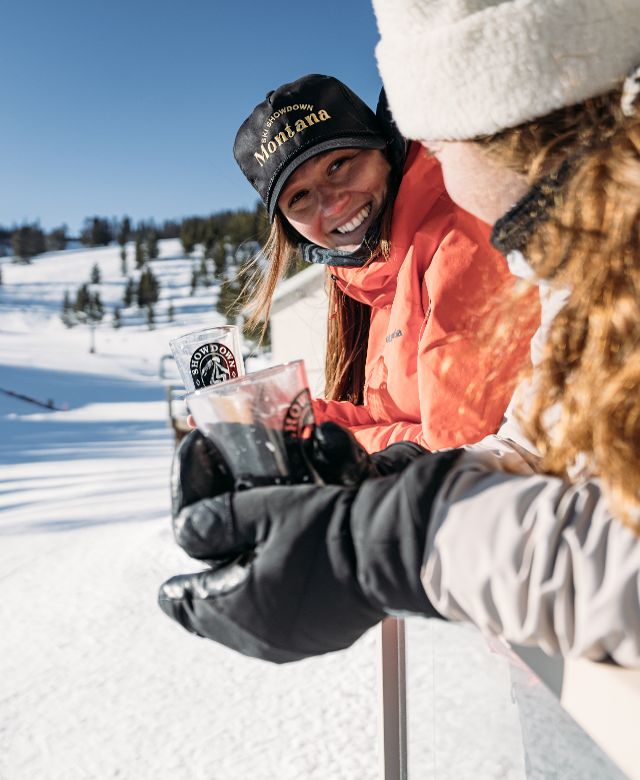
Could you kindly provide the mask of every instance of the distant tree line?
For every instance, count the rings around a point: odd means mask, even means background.
[[[79,236],[71,237],[66,224],[47,232],[37,222],[6,228],[0,227],[0,254],[13,254],[15,262],[29,263],[31,259],[44,252],[65,249],[70,241],[80,242],[87,247],[120,245],[120,272],[126,281],[121,302],[116,304],[108,318],[115,328],[120,327],[126,310],[145,313],[149,327],[154,327],[155,317],[154,306],[160,298],[160,284],[149,263],[159,257],[158,240],[169,238],[179,239],[185,254],[192,258],[191,290],[194,294],[198,287],[216,287],[215,308],[229,320],[240,324],[244,321],[242,293],[250,274],[245,266],[247,261],[258,254],[268,236],[270,225],[265,209],[259,202],[254,209],[225,210],[208,216],[193,216],[157,223],[150,219],[134,224],[131,218],[111,219],[95,216],[85,219]],[[95,324],[105,319],[106,313],[97,288],[101,283],[100,269],[97,264],[91,269],[90,278],[75,290],[65,292],[60,318],[69,327],[83,323]],[[259,336],[259,330],[250,332],[244,324],[245,335],[253,340]],[[173,320],[173,306],[169,300],[166,312],[168,321]],[[291,272],[301,269],[299,263]]]
[[[179,235],[185,254],[190,255],[197,245],[202,245],[205,257],[213,259],[215,255],[216,246],[223,242],[238,246],[247,241],[256,242],[263,246],[269,233],[270,224],[265,209],[259,202],[253,210],[229,210],[217,213],[207,217],[187,217],[180,224]]]
[[[31,259],[45,252],[64,249],[70,240],[77,240],[86,247],[108,246],[116,241],[123,249],[129,241],[147,245],[147,258],[157,257],[157,240],[169,238],[179,238],[187,255],[191,255],[197,245],[201,245],[207,258],[215,260],[216,247],[226,242],[237,246],[247,241],[256,241],[262,245],[268,236],[269,222],[265,209],[259,202],[254,209],[225,210],[208,216],[196,216],[167,220],[157,224],[152,220],[140,221],[134,225],[130,217],[112,218],[93,216],[85,219],[79,236],[71,238],[66,224],[45,232],[37,221],[9,228],[0,226],[0,256],[12,254],[17,262],[29,263]]]

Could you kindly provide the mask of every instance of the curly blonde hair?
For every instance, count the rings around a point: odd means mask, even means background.
[[[620,109],[621,89],[556,112],[540,120],[478,141],[488,152],[534,179],[566,158],[571,170],[569,181],[558,196],[547,220],[541,224],[524,251],[538,277],[567,290],[568,299],[550,327],[541,364],[537,367],[536,391],[532,406],[520,415],[526,431],[542,455],[542,466],[548,472],[566,477],[577,463],[587,466],[589,473],[600,477],[609,497],[611,509],[636,532],[640,534],[640,117],[624,118]]]

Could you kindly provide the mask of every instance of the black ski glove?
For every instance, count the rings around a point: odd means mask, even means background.
[[[400,472],[413,460],[427,451],[413,442],[402,442],[391,445],[379,452],[369,455],[357,441],[351,432],[332,422],[324,422],[316,427],[307,449],[308,457],[323,481],[327,484],[336,484],[346,486],[357,486],[367,477],[382,476]]]
[[[207,560],[210,554],[201,542],[206,537],[209,524],[208,507],[199,507],[199,499],[214,497],[234,490],[234,479],[223,455],[210,440],[195,429],[182,440],[174,456],[171,479],[173,528],[176,541],[193,557]],[[304,445],[306,457],[322,483],[356,486],[368,477],[386,475],[402,471],[411,461],[425,452],[420,446],[408,442],[398,443],[370,456],[358,443],[349,431],[332,422],[325,422],[315,427],[312,437]]]
[[[211,441],[196,429],[183,438],[175,452],[172,464],[171,479],[172,517],[176,518],[184,507],[195,503],[201,499],[232,491],[234,487],[234,479],[224,457]]]
[[[198,552],[223,563],[200,573],[175,576],[161,587],[158,600],[163,611],[191,632],[215,640],[246,655],[282,663],[345,648],[389,613],[406,612],[437,616],[427,598],[420,577],[433,498],[460,453],[454,450],[420,457],[399,475],[366,480],[358,489],[332,486],[294,486],[257,488],[198,501],[198,512],[203,520]]]

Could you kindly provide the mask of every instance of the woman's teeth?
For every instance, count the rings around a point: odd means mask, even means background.
[[[365,220],[368,217],[371,210],[371,204],[368,204],[354,217],[347,223],[337,228],[337,232],[344,234],[350,233],[360,226]]]

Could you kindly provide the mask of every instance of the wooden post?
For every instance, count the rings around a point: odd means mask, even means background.
[[[381,623],[379,638],[380,680],[380,720],[381,774],[382,780],[406,780],[408,775],[407,770],[406,674],[405,647],[405,624],[403,619],[388,617]]]

